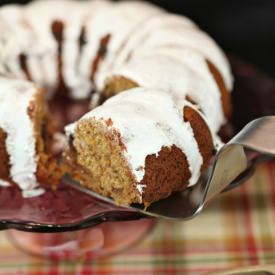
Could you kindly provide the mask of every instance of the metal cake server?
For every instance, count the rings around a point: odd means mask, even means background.
[[[201,177],[199,181],[195,186],[191,187],[184,191],[175,193],[167,198],[154,203],[145,210],[139,205],[125,206],[123,211],[127,211],[141,214],[141,216],[147,216],[170,219],[185,220],[193,218],[202,211],[206,203],[211,200],[220,193],[236,187],[248,179],[253,174],[256,164],[275,157],[275,116],[267,116],[255,120],[249,123],[229,142],[222,147],[216,156],[209,168]],[[103,201],[114,204],[113,200],[101,196],[67,179],[66,183],[74,188],[86,193]],[[114,220],[119,211],[115,211],[113,215]]]

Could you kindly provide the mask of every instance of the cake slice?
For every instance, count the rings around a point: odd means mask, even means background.
[[[214,150],[214,144],[213,137],[202,114],[189,101],[176,102],[170,94],[156,89],[137,88],[122,93],[108,100],[101,106],[87,114],[74,124],[67,126],[66,131],[70,145],[65,157],[71,168],[71,173],[76,180],[80,181],[83,185],[104,196],[113,198],[119,204],[144,203],[148,204],[168,196],[173,192],[181,190],[196,183],[202,170],[207,166]]]
[[[44,191],[40,187],[39,183],[47,183],[55,187],[63,173],[53,156],[51,150],[53,143],[54,126],[50,117],[46,103],[44,99],[44,94],[42,90],[30,82],[22,80],[17,80],[4,77],[0,77],[0,185],[7,186],[15,184],[22,189],[24,198],[41,194]]]

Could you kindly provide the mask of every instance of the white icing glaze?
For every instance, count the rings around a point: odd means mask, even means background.
[[[0,44],[0,62],[2,67],[2,71],[6,73],[11,73],[19,78],[25,78],[25,75],[20,66],[19,59],[19,53],[25,53],[23,49],[30,48],[33,40],[32,34],[26,25],[19,5],[10,5],[0,9],[0,31],[1,35]],[[6,70],[8,66],[9,70]]]
[[[62,133],[58,133],[60,132],[56,133],[55,132],[53,139],[54,137],[54,142],[51,149],[52,152],[57,155],[58,154],[59,154],[65,151],[67,144],[66,136]]]
[[[112,65],[99,76],[97,80],[98,81],[97,85],[101,91],[105,76],[109,74],[113,69],[118,69],[126,63],[132,58],[137,58],[145,52],[151,51],[151,54],[160,47],[180,47],[187,50],[197,52],[203,55],[205,59],[209,59],[219,70],[223,77],[228,90],[232,90],[232,76],[230,71],[228,62],[224,55],[217,45],[210,37],[200,30],[188,19],[181,16],[169,15],[163,14],[165,15],[156,16],[144,24],[139,31],[133,34],[129,39],[124,47],[119,53]]]
[[[97,89],[100,94],[103,88],[104,80],[105,76],[110,74],[114,69],[119,68],[126,62],[127,62],[129,58],[140,46],[145,39],[153,32],[164,25],[172,28],[178,25],[191,28],[195,27],[195,24],[187,18],[177,15],[167,14],[160,11],[147,18],[148,19],[138,23],[135,30],[134,29],[116,53],[116,54],[112,60],[108,62],[104,61],[101,71],[99,71],[95,80]]]
[[[58,45],[52,33],[51,26],[54,21],[59,21],[63,23],[64,28],[62,46],[62,57],[63,69],[62,73],[67,86],[71,91],[73,98],[81,98],[88,95],[92,88],[90,81],[84,81],[79,75],[77,71],[77,64],[79,57],[79,47],[78,43],[81,31],[88,16],[93,16],[97,6],[104,3],[106,1],[90,1],[84,2],[60,0],[55,1],[49,4],[49,1],[45,0],[43,1],[36,1],[27,6],[24,11],[38,39],[39,43],[36,47],[38,54],[43,56],[42,64],[43,72],[46,73],[44,83],[37,82],[45,86],[50,84],[51,82],[55,87],[58,80],[57,67],[57,51]],[[52,71],[52,75],[48,73]]]
[[[84,58],[91,64],[95,57],[96,56],[92,56],[90,60],[85,54],[86,53],[80,54],[79,49],[79,40],[82,29],[84,27],[86,33],[86,25],[89,18],[92,18],[99,12],[110,5],[108,1],[97,0],[99,1],[78,2],[74,2],[74,5],[69,5],[68,7],[69,9],[67,14],[71,12],[68,12],[73,8],[74,11],[70,17],[66,15],[64,20],[65,24],[64,40],[62,52],[63,58],[63,73],[67,86],[71,89],[71,93],[73,98],[78,99],[87,98],[92,90],[93,86],[89,75],[85,78],[81,73],[81,58]],[[97,39],[94,36],[93,39]]]
[[[30,198],[40,196],[44,194],[45,193],[45,189],[41,188],[35,188],[37,189],[28,190],[24,190],[22,193],[23,197],[26,198]]]
[[[152,17],[145,22],[139,27],[138,31],[134,32],[129,38],[127,42],[124,46],[119,52],[116,58],[115,62],[113,62],[113,66],[117,68],[124,64],[128,60],[129,56],[133,54],[142,44],[144,40],[145,40],[153,33],[164,27],[167,28],[173,28],[179,26],[185,28],[196,28],[196,24],[186,17],[178,15],[172,14],[166,13],[168,14],[158,14]]]
[[[203,161],[192,129],[188,122],[184,122],[182,108],[180,109],[170,94],[154,89],[136,88],[118,95],[106,101],[106,103],[85,115],[81,120],[93,118],[103,123],[110,118],[113,122],[113,126],[107,126],[118,130],[127,149],[123,153],[129,164],[139,184],[142,181],[145,171],[139,167],[145,167],[145,162],[146,156],[153,154],[158,154],[162,147],[175,145],[185,153],[188,161],[190,170],[192,175],[188,184],[192,185],[196,183],[200,174],[200,169]],[[77,123],[66,128],[67,135],[73,134]],[[189,103],[182,101],[182,107]],[[151,103],[157,102],[156,105]]]
[[[96,74],[100,74],[101,70],[107,70],[104,68],[114,61],[119,50],[126,43],[128,39],[137,29],[142,23],[155,14],[163,13],[161,9],[139,1],[126,1],[124,2],[120,2],[114,5],[110,5],[109,7],[104,9],[104,12],[95,14],[87,23],[87,35],[91,38],[85,46],[83,55],[81,56],[80,65],[80,70],[87,79],[91,73],[91,60],[94,60],[98,53],[101,40],[108,35],[110,35],[110,39],[108,43],[108,48],[104,58],[104,62],[100,65]],[[137,10],[142,10],[142,12],[137,12]],[[100,90],[100,87],[96,88]]]
[[[28,55],[27,62],[28,70],[30,74],[30,77],[35,83],[46,86],[45,84],[44,75],[40,58],[37,56],[32,55]]]
[[[9,187],[12,185],[8,182],[0,179],[0,187]]]
[[[102,89],[103,77],[114,68],[118,68],[128,60],[129,56],[138,55],[146,50],[160,46],[173,44],[195,49],[211,60],[220,70],[229,88],[231,88],[231,77],[226,60],[214,41],[198,29],[194,23],[186,17],[165,13],[162,9],[141,1],[129,1],[114,3],[103,0],[84,1],[62,0],[51,1],[47,0],[39,0],[25,6],[10,5],[1,9],[0,17],[3,32],[0,36],[7,41],[9,46],[2,47],[1,55],[9,68],[17,77],[24,78],[24,73],[18,61],[18,54],[23,53],[28,57],[27,61],[31,77],[37,83],[51,90],[56,87],[58,79],[57,68],[57,44],[51,30],[51,25],[54,20],[58,20],[64,22],[64,34],[62,48],[63,76],[66,84],[70,89],[73,98],[85,98],[89,95],[93,87],[91,80],[91,67],[98,53],[100,40],[107,35],[111,35],[106,56],[95,75],[95,83],[98,90]],[[87,42],[80,53],[78,44],[81,31],[84,25]],[[14,33],[19,34],[14,37]]]
[[[55,89],[59,80],[58,77],[57,62],[58,48],[57,42],[52,34],[51,25],[56,20],[63,22],[64,26],[64,31],[62,47],[63,76],[66,84],[70,90],[73,98],[84,98],[88,96],[92,89],[91,77],[85,78],[79,72],[78,64],[80,56],[79,47],[79,39],[81,31],[87,20],[110,3],[102,0],[86,1],[55,0],[57,1],[42,0],[40,1],[35,1],[26,6],[10,5],[5,7],[0,10],[0,20],[1,40],[7,41],[7,43],[1,43],[1,57],[0,62],[2,66],[1,71],[8,72],[3,65],[5,63],[13,74],[19,78],[25,78],[25,74],[20,66],[18,59],[19,54],[24,54],[28,57],[27,62],[29,72],[33,81],[51,90]],[[87,60],[91,64],[93,59]]]
[[[204,59],[200,54],[189,49],[173,47],[164,47],[145,52],[137,58],[136,57],[119,69],[115,70],[112,74],[108,74],[105,78],[110,78],[116,75],[128,78],[136,82],[139,86],[155,88],[161,89],[172,94],[177,102],[181,105],[187,94],[200,106],[206,117],[209,126],[213,133],[217,133],[225,121],[222,105],[220,90],[208,68]]]
[[[6,142],[6,146],[10,162],[10,174],[13,181],[23,190],[34,190],[38,185],[35,174],[37,167],[37,159],[35,145],[35,141],[33,123],[27,113],[27,111],[29,104],[34,98],[36,93],[36,89],[34,85],[28,82],[20,80],[9,79],[1,77],[0,80],[0,127],[7,135]]]
[[[190,125],[181,121],[183,107],[188,103],[184,100],[187,94],[191,95],[203,111],[215,141],[218,144],[216,133],[224,122],[220,95],[217,85],[207,67],[205,59],[210,60],[222,74],[229,91],[232,87],[232,77],[227,60],[215,42],[186,17],[168,14],[161,9],[147,3],[138,1],[128,1],[116,3],[103,0],[77,1],[71,0],[39,0],[25,6],[11,5],[0,9],[0,72],[24,79],[26,76],[19,62],[19,54],[25,54],[29,73],[33,81],[53,91],[58,83],[58,45],[52,33],[51,26],[56,19],[64,24],[62,47],[62,73],[66,86],[70,89],[72,98],[79,99],[88,97],[95,84],[97,92],[101,91],[108,76],[121,75],[128,77],[145,87],[162,89],[164,92],[140,89],[119,95],[110,100],[102,107],[96,109],[84,117],[111,118],[115,125],[121,132],[128,150],[127,158],[138,180],[142,180],[144,171],[136,171],[144,162],[146,155],[155,154],[164,146],[175,144],[186,153],[192,175],[189,184],[194,184],[198,178],[202,160]],[[7,146],[11,161],[12,178],[24,191],[23,195],[28,197],[42,194],[42,189],[31,190],[37,186],[35,175],[36,168],[35,147],[32,124],[26,113],[27,104],[33,98],[35,91],[30,83],[0,79],[0,107],[0,126],[8,133]],[[110,38],[105,58],[95,75],[94,84],[91,80],[92,65],[98,53],[100,40],[109,34]],[[79,39],[83,26],[85,30],[86,42],[80,53]],[[13,116],[4,115],[15,107],[7,107],[13,101],[19,111]],[[132,126],[124,112],[129,113],[130,118],[142,123]],[[156,121],[167,127],[152,127]],[[68,133],[73,134],[74,125],[67,128]],[[150,135],[150,140],[142,136],[147,130]],[[132,133],[137,136],[137,140],[127,138]],[[138,185],[137,188],[141,194],[144,186]],[[99,100],[99,93],[93,98]],[[166,107],[168,114],[162,114]],[[146,146],[139,151],[140,146]],[[21,145],[28,144],[28,148]],[[160,104],[151,104],[156,101]],[[143,95],[139,97],[141,90]],[[20,90],[26,88],[25,92]],[[20,135],[15,134],[20,131]]]
[[[232,86],[233,82],[229,64],[226,58],[223,53],[219,48],[215,41],[209,36],[205,33],[198,29],[190,28],[175,27],[173,28],[163,28],[159,29],[151,34],[146,41],[143,41],[142,46],[134,52],[138,57],[139,51],[146,51],[151,48],[152,50],[158,47],[169,46],[181,46],[184,48],[188,48],[197,51],[203,55],[207,59],[211,61],[219,70],[224,80],[228,90],[232,90]]]
[[[140,195],[142,195],[143,194],[146,187],[146,185],[141,184],[137,184],[136,187]]]

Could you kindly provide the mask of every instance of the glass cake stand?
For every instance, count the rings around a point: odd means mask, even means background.
[[[75,259],[79,257],[91,259],[116,253],[135,243],[146,235],[154,225],[155,220],[147,218],[140,213],[134,213],[124,208],[117,207],[112,204],[81,192],[62,183],[55,192],[45,187],[46,191],[41,197],[23,199],[20,191],[16,188],[0,188],[0,230],[9,230],[8,234],[13,243],[22,250],[34,255],[43,256],[53,259]],[[235,78],[235,88],[232,94],[234,108],[232,122],[233,127],[224,131],[227,137],[234,135],[235,131],[239,131],[246,123],[260,116],[275,114],[275,83],[273,79],[263,74],[234,56],[229,56]],[[55,100],[51,105],[51,110],[57,119],[60,129],[70,121],[75,120],[88,110],[89,102],[78,103],[62,100]],[[115,219],[113,213],[118,210]]]
[[[7,236],[15,246],[25,253],[35,256],[43,257],[55,261],[73,261],[79,259],[86,261],[90,261],[102,257],[113,255],[126,249],[137,243],[145,237],[150,231],[155,223],[155,221],[151,219],[145,219],[147,220],[142,220],[127,222],[109,222],[98,225],[89,229],[80,230],[63,233],[33,233],[14,230],[10,230],[7,232]]]
[[[117,215],[115,221],[111,211],[123,209],[83,193],[66,185],[61,183],[58,190],[54,191],[44,186],[46,191],[42,196],[38,197],[23,199],[20,190],[14,187],[6,188],[0,188],[0,230],[10,229],[7,233],[11,241],[19,248],[24,251],[33,255],[41,256],[56,260],[71,260],[80,258],[92,259],[116,253],[134,244],[148,233],[155,223],[153,219],[145,218],[140,214],[131,213],[128,210]]]

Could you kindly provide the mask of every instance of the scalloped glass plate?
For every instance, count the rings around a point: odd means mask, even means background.
[[[0,188],[0,229],[18,229],[8,231],[8,236],[14,245],[23,251],[33,255],[46,257],[52,260],[74,260],[78,258],[89,260],[104,256],[108,256],[123,250],[132,245],[141,239],[146,235],[155,223],[155,219],[142,219],[140,214],[131,212],[126,208],[120,208],[79,191],[63,183],[62,182],[56,191],[45,188],[45,193],[41,196],[26,199],[22,198],[21,191],[17,188]],[[115,215],[115,220],[113,211],[120,210]]]
[[[126,232],[130,225],[115,227],[113,221],[113,215],[114,211],[119,210],[119,221],[137,220],[143,217],[140,213],[131,212],[126,208],[119,208],[107,202],[83,193],[63,183],[62,182],[56,191],[46,188],[46,192],[41,196],[27,199],[23,199],[20,190],[16,188],[6,188],[0,187],[0,230],[11,229],[34,232],[59,232],[76,231],[87,228],[97,229],[106,224],[106,228],[118,228],[125,237],[132,233]],[[233,123],[235,130],[239,130],[248,122],[258,117],[265,115],[271,115],[275,113],[275,100],[271,100],[275,95],[273,89],[275,86],[274,80],[257,71],[252,67],[234,57],[230,57],[236,81],[235,89],[233,93],[233,100],[234,112]],[[65,102],[62,98],[62,109],[57,102],[52,103],[51,110],[55,115],[56,119],[61,127],[69,121],[73,121],[87,111],[88,102],[81,103],[69,102]],[[147,219],[145,220],[130,222],[135,225],[136,233],[145,224],[148,229],[153,220]],[[28,236],[23,234],[21,239],[16,233],[12,233],[13,239],[20,247],[24,247],[22,240]],[[234,131],[230,131],[227,135],[232,135]],[[244,113],[243,109],[244,105],[246,109]],[[59,251],[63,251],[59,245]],[[30,236],[37,236],[34,233]]]
[[[71,187],[62,182],[54,192],[51,188],[44,187],[45,193],[41,196],[25,199],[23,198],[19,189],[14,187],[0,188],[0,229],[15,229],[27,231],[44,232],[62,232],[82,229],[94,226],[106,221],[113,221],[113,212],[119,210],[119,215],[116,214],[116,220],[125,221],[141,218],[141,214],[130,212],[128,208],[117,207],[112,204],[86,194]]]

